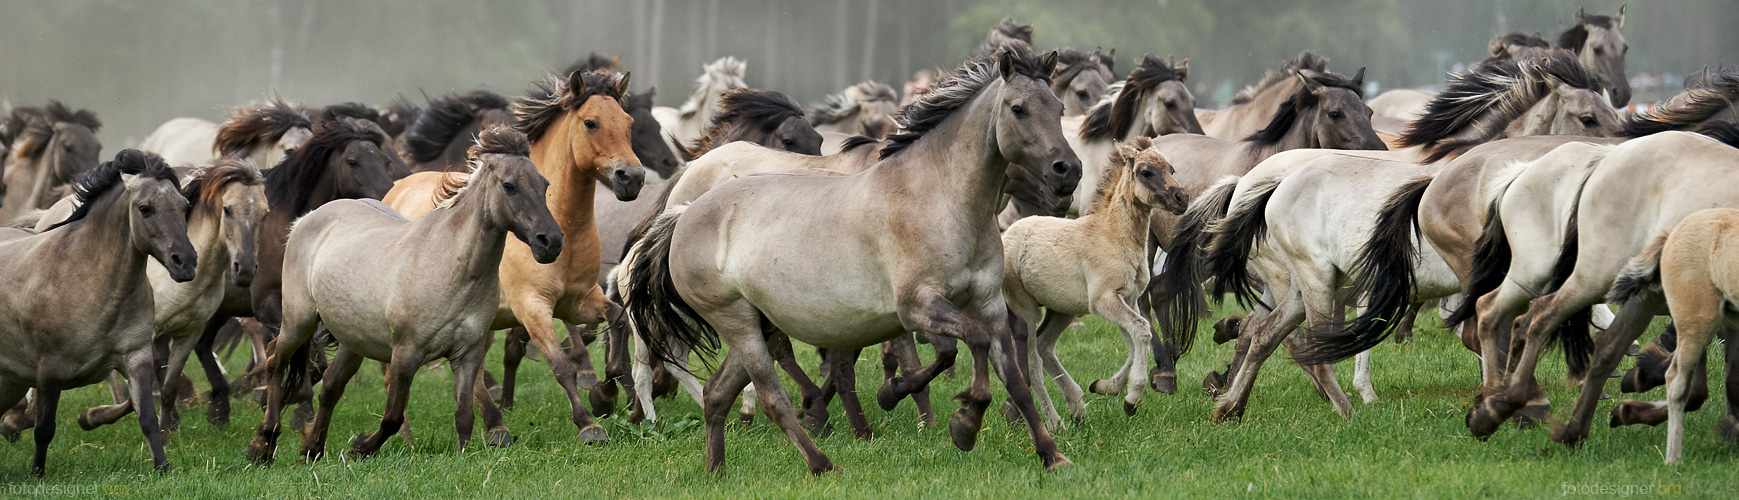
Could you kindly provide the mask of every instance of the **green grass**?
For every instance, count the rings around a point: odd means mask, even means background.
[[[1479,382],[1474,358],[1427,313],[1413,342],[1383,345],[1375,352],[1374,377],[1382,403],[1362,405],[1350,421],[1336,416],[1288,359],[1271,359],[1241,423],[1209,423],[1210,401],[1197,390],[1204,373],[1230,360],[1231,346],[1200,345],[1181,362],[1179,395],[1150,393],[1136,417],[1123,416],[1119,398],[1090,395],[1087,424],[1055,434],[1061,448],[1076,464],[1055,474],[1042,471],[1025,431],[994,416],[1002,388],[976,450],[962,453],[951,445],[944,426],[925,428],[909,400],[891,413],[873,407],[880,374],[876,353],[865,352],[859,376],[876,439],[857,441],[834,404],[835,433],[817,442],[844,471],[810,478],[794,449],[762,416],[749,426],[733,423],[727,430],[728,473],[719,476],[704,472],[698,409],[686,396],[660,401],[663,424],[639,433],[617,418],[605,422],[614,440],[604,446],[579,446],[557,386],[541,362],[522,365],[519,405],[506,419],[519,444],[505,450],[474,445],[462,454],[455,449],[451,377],[445,370],[420,372],[410,401],[414,449],[393,438],[375,458],[356,463],[342,457],[350,438],[375,427],[385,398],[373,363],[355,379],[333,422],[327,459],[312,465],[296,460],[299,435],[285,433],[274,467],[250,467],[241,455],[262,412],[238,399],[232,427],[218,428],[204,422],[202,405],[184,413],[183,429],[167,441],[173,473],[154,475],[135,417],[92,432],[79,431],[73,419],[83,408],[106,401],[107,389],[92,385],[64,396],[45,485],[117,485],[133,497],[431,496],[744,497],[1076,497],[1229,496],[1540,497],[1561,495],[1566,485],[1667,485],[1687,496],[1732,495],[1739,482],[1735,445],[1721,441],[1712,430],[1726,403],[1718,386],[1705,409],[1689,416],[1684,465],[1662,465],[1665,427],[1608,429],[1602,424],[1615,401],[1604,401],[1592,437],[1575,451],[1550,442],[1544,429],[1503,429],[1487,443],[1468,437],[1462,418]],[[1089,319],[1087,329],[1066,332],[1060,354],[1081,383],[1110,375],[1126,353],[1121,337],[1101,320]],[[28,434],[17,443],[0,444],[0,492],[39,484],[27,473],[34,439]],[[1540,373],[1558,416],[1566,416],[1575,393],[1562,381],[1562,359],[1554,352]],[[957,406],[946,397],[964,388],[969,370],[938,380],[934,399],[941,421]],[[1351,363],[1341,365],[1340,382],[1350,390]],[[815,366],[813,350],[798,349],[806,366]],[[1709,365],[1723,366],[1717,348]],[[499,368],[499,348],[489,365]]]

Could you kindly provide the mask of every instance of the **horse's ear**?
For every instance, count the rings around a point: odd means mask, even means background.
[[[997,62],[1002,79],[1007,80],[1013,75],[1013,61],[1012,52],[1005,50],[1001,50],[997,53],[998,60]]]
[[[1622,4],[1615,18],[1616,28],[1622,28],[1624,21],[1625,11],[1628,4]]]
[[[628,95],[631,72],[624,72],[620,78],[617,81],[615,88],[616,94],[619,96],[624,96]]]
[[[1175,69],[1176,72],[1179,76],[1179,81],[1187,81],[1188,73],[1188,66],[1189,60],[1187,57],[1180,62]]]
[[[1132,159],[1138,155],[1139,151],[1126,142],[1117,142],[1117,148],[1118,154],[1122,159],[1121,163],[1126,167],[1133,165]]]
[[[1577,24],[1583,24],[1585,21],[1585,9],[1580,6],[1574,18]]]
[[[656,94],[656,85],[649,87],[646,91],[642,93],[648,100],[652,99]]]
[[[1323,85],[1308,77],[1301,73],[1294,73],[1306,90],[1309,90],[1312,94],[1320,93],[1323,87]]]
[[[1362,89],[1363,85],[1363,81],[1366,68],[1364,67],[1360,67],[1353,78],[1352,77],[1352,82],[1355,87],[1359,87]]]
[[[1054,72],[1059,60],[1059,53],[1056,51],[1050,51],[1041,61],[1041,74],[1050,75]]]
[[[583,77],[585,71],[575,71],[569,75],[569,79],[568,84],[571,95],[585,95],[585,83]]]

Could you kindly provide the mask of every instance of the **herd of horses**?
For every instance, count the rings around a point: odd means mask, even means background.
[[[860,351],[880,344],[885,378],[875,402],[887,411],[909,396],[930,424],[929,383],[953,367],[964,342],[972,378],[947,426],[955,447],[971,451],[990,407],[994,374],[1009,395],[999,413],[1025,425],[1047,470],[1070,464],[1049,433],[1086,419],[1084,392],[1056,355],[1056,344],[1079,316],[1098,315],[1119,329],[1130,349],[1118,370],[1085,390],[1122,398],[1126,414],[1136,415],[1145,391],[1177,392],[1176,364],[1226,295],[1251,312],[1212,324],[1215,342],[1237,342],[1234,359],[1203,379],[1217,422],[1245,413],[1262,363],[1283,345],[1338,414],[1356,411],[1334,376],[1333,362],[1356,357],[1354,387],[1367,404],[1378,398],[1369,375],[1370,350],[1392,335],[1409,335],[1414,315],[1433,301],[1471,352],[1483,381],[1465,423],[1482,440],[1507,421],[1532,426],[1550,413],[1534,371],[1545,348],[1560,344],[1582,394],[1551,439],[1573,447],[1586,438],[1608,376],[1657,314],[1671,315],[1675,326],[1647,347],[1621,385],[1629,393],[1666,385],[1666,400],[1620,402],[1611,424],[1669,423],[1667,462],[1682,459],[1683,416],[1708,399],[1705,353],[1716,336],[1727,341],[1727,412],[1716,430],[1739,441],[1739,355],[1730,326],[1739,295],[1738,256],[1721,244],[1739,224],[1739,199],[1718,180],[1739,174],[1739,71],[1705,70],[1654,111],[1625,117],[1613,108],[1628,103],[1622,7],[1615,17],[1579,12],[1555,42],[1515,32],[1492,40],[1490,59],[1452,76],[1440,92],[1401,90],[1367,97],[1363,73],[1331,73],[1327,60],[1305,51],[1217,110],[1198,109],[1188,84],[1189,61],[1145,55],[1120,79],[1113,51],[1034,51],[1031,27],[1004,20],[965,64],[912,93],[865,81],[806,109],[779,91],[747,87],[745,61],[727,57],[707,65],[681,108],[653,107],[653,90],[634,92],[619,60],[592,55],[513,98],[482,90],[378,107],[349,103],[309,109],[274,97],[233,111],[225,123],[178,117],[99,165],[96,114],[57,103],[12,109],[0,129],[5,161],[0,237],[0,340],[16,347],[0,352],[0,434],[12,440],[35,428],[34,474],[43,475],[63,391],[108,380],[115,402],[79,414],[86,430],[136,414],[157,470],[169,469],[162,447],[185,399],[205,399],[209,422],[228,425],[231,398],[253,393],[266,411],[244,456],[253,463],[272,463],[286,407],[306,460],[321,459],[333,411],[365,358],[381,362],[388,396],[378,430],[355,437],[348,454],[366,458],[403,430],[412,380],[421,367],[445,359],[453,373],[458,443],[469,443],[480,410],[489,446],[513,443],[500,411],[513,407],[519,363],[541,356],[563,389],[580,443],[610,440],[597,416],[627,411],[632,419],[657,419],[657,397],[686,391],[703,409],[706,468],[724,468],[724,425],[740,394],[745,421],[759,409],[794,443],[811,473],[835,469],[810,436],[830,432],[828,405],[837,395],[856,436],[872,435],[855,387]],[[231,378],[215,353],[251,343],[248,370]],[[499,378],[482,365],[498,330],[507,330]],[[213,387],[202,398],[181,373],[196,358]],[[795,358],[793,340],[819,349],[816,378]],[[703,382],[690,361],[724,355]],[[1072,418],[1063,420],[1048,394],[1054,382]],[[917,343],[932,344],[936,358],[924,365]],[[602,375],[589,352],[601,340]],[[788,396],[780,369],[800,390]]]

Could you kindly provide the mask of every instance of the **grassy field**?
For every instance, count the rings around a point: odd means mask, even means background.
[[[1718,387],[1705,409],[1689,417],[1685,464],[1671,467],[1660,462],[1666,428],[1596,428],[1583,448],[1571,451],[1548,441],[1545,430],[1505,428],[1486,443],[1468,437],[1462,418],[1478,383],[1474,358],[1423,314],[1421,333],[1409,344],[1385,344],[1375,352],[1374,379],[1383,402],[1362,406],[1350,421],[1336,416],[1288,359],[1270,362],[1242,423],[1209,423],[1210,402],[1197,390],[1203,373],[1230,360],[1231,346],[1199,345],[1180,365],[1180,395],[1150,394],[1136,416],[1124,417],[1117,398],[1090,395],[1087,424],[1055,434],[1061,448],[1076,464],[1055,474],[1042,471],[1024,429],[992,417],[973,452],[960,452],[951,445],[944,426],[924,428],[909,401],[890,413],[872,405],[880,367],[875,353],[867,352],[858,367],[876,439],[855,440],[834,404],[836,432],[818,442],[844,472],[811,478],[785,438],[762,417],[748,426],[732,423],[727,440],[728,472],[721,476],[704,473],[698,409],[686,396],[662,401],[660,425],[642,429],[615,418],[605,421],[614,441],[602,446],[577,446],[564,401],[543,363],[525,363],[519,407],[506,416],[519,444],[504,450],[477,445],[457,453],[452,424],[451,378],[446,371],[423,371],[416,380],[410,411],[415,448],[394,439],[374,459],[347,462],[341,454],[351,437],[375,428],[384,399],[378,372],[371,363],[353,383],[335,417],[326,459],[313,465],[296,461],[297,435],[285,433],[274,467],[250,467],[241,456],[261,411],[238,400],[233,426],[219,429],[204,422],[202,406],[187,412],[182,431],[169,437],[170,475],[154,475],[134,418],[91,432],[80,431],[74,420],[79,410],[106,400],[107,389],[92,385],[63,397],[59,435],[51,448],[48,480],[40,483],[27,473],[33,446],[29,432],[18,443],[0,444],[0,497],[14,496],[38,485],[90,485],[136,497],[540,496],[589,497],[935,497],[939,498],[1225,496],[1542,497],[1642,485],[1649,494],[1732,497],[1739,488],[1738,448],[1717,438],[1712,429],[1726,402]],[[1086,329],[1069,331],[1058,350],[1082,383],[1109,375],[1126,353],[1120,337],[1107,323],[1091,318]],[[1541,374],[1559,417],[1566,415],[1575,395],[1562,380],[1562,358],[1555,353]],[[938,381],[936,407],[944,419],[956,406],[945,397],[965,387],[967,371]],[[1350,391],[1351,365],[1346,363],[1338,376]],[[814,352],[803,352],[806,366],[813,366]],[[1603,402],[1600,423],[1614,402]],[[1718,348],[1709,365],[1722,366]]]

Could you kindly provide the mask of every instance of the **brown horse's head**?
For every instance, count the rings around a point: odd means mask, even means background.
[[[1042,178],[1056,197],[1066,197],[1072,194],[1081,176],[1081,163],[1061,132],[1062,103],[1050,89],[1048,80],[1058,59],[1058,54],[1053,51],[1042,57],[1034,54],[1023,44],[1007,44],[994,55],[1003,84],[997,98],[998,106],[993,122],[993,134],[1000,152],[1004,159],[1025,169],[1036,178]]]
[[[1121,175],[1131,180],[1137,201],[1144,207],[1160,208],[1175,215],[1181,215],[1188,207],[1190,196],[1175,178],[1175,168],[1153,146],[1150,138],[1140,137],[1128,144],[1119,144],[1113,164],[1126,171]]]
[[[1289,142],[1289,147],[1361,150],[1387,150],[1386,146],[1377,135],[1371,123],[1372,110],[1365,104],[1363,97],[1363,78],[1365,69],[1361,67],[1351,79],[1332,73],[1294,73],[1300,85],[1292,96],[1280,105],[1269,124],[1246,140],[1259,145]]]
[[[280,164],[266,173],[267,191],[272,210],[284,210],[294,214],[302,214],[315,208],[311,202],[314,195],[321,194],[333,199],[380,199],[393,187],[391,159],[383,148],[388,139],[374,122],[353,118],[340,118],[319,123],[307,143],[289,153]]]
[[[219,158],[210,165],[190,173],[182,192],[192,205],[189,220],[202,217],[217,221],[231,260],[229,272],[233,285],[240,287],[249,287],[258,270],[257,247],[258,230],[269,208],[263,174],[247,159]]]
[[[447,195],[439,206],[450,207],[459,201],[460,194],[476,198],[490,223],[505,230],[529,246],[535,261],[546,264],[554,261],[563,249],[564,234],[548,208],[545,196],[549,183],[538,171],[530,159],[530,146],[525,134],[510,128],[497,126],[484,130],[467,153],[472,170],[463,187]]]
[[[718,146],[732,142],[745,141],[776,149],[812,156],[819,156],[822,138],[806,118],[802,109],[786,95],[777,91],[762,89],[741,88],[724,91],[719,98],[720,111],[714,115],[706,132],[689,147],[683,148],[682,156],[691,161]]]
[[[1556,47],[1573,51],[1581,63],[1592,71],[1599,86],[1609,92],[1610,102],[1613,107],[1622,107],[1628,104],[1631,94],[1631,88],[1626,75],[1625,58],[1628,51],[1628,43],[1620,30],[1624,21],[1625,7],[1621,6],[1616,16],[1588,15],[1580,8],[1575,17],[1576,24],[1560,34]]]
[[[551,139],[558,152],[553,158],[565,157],[584,174],[609,186],[619,201],[632,201],[637,197],[644,180],[644,170],[633,149],[630,136],[633,120],[621,105],[622,98],[627,94],[629,75],[595,71],[573,73],[564,78],[553,78],[537,84],[529,95],[518,100],[512,108],[518,119],[518,127],[535,144]],[[562,168],[555,165],[545,165],[545,168]]]

